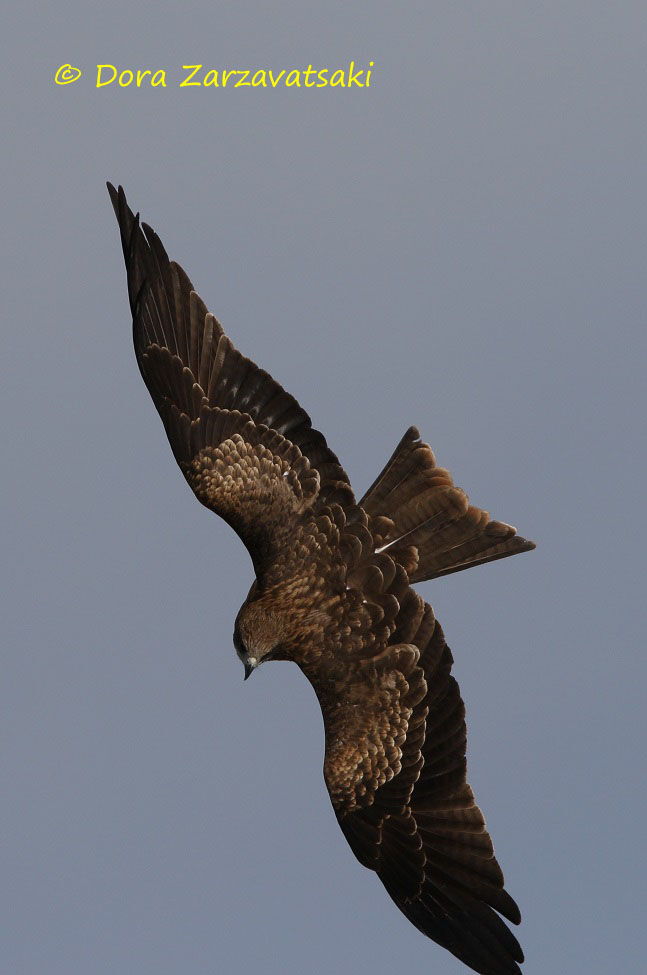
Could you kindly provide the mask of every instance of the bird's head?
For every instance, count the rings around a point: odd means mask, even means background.
[[[235,649],[245,669],[244,679],[248,678],[254,669],[267,659],[278,659],[285,636],[284,628],[278,615],[269,608],[262,605],[260,601],[244,603],[238,614],[235,625],[233,638]]]

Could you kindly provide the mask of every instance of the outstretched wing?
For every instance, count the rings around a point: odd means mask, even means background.
[[[499,914],[518,924],[520,912],[506,890],[484,819],[466,779],[466,726],[458,684],[451,675],[452,656],[430,606],[407,585],[400,569],[389,570],[386,553],[369,558],[364,569],[366,579],[383,579],[382,591],[363,589],[363,602],[385,606],[393,595],[399,608],[391,622],[388,643],[371,656],[354,652],[343,680],[313,683],[322,707],[326,736],[325,777],[340,826],[359,862],[376,871],[393,900],[415,926],[482,975],[520,975],[521,948]]]
[[[316,503],[352,503],[353,495],[347,476],[322,434],[312,428],[310,417],[288,393],[264,371],[236,350],[215,317],[208,311],[180,265],[170,261],[156,233],[129,210],[123,189],[107,184],[120,228],[133,321],[133,338],[139,368],[163,422],[174,456],[199,500],[222,517],[235,529],[249,550],[258,575],[292,531],[302,511]]]

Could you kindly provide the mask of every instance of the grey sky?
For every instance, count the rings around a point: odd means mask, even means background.
[[[3,970],[18,975],[228,973],[462,972],[461,964],[418,934],[391,904],[376,878],[355,862],[335,822],[321,775],[323,736],[317,701],[295,666],[271,663],[245,684],[232,645],[233,619],[251,581],[251,563],[235,535],[194,501],[175,464],[133,358],[122,257],[104,180],[119,181],[235,341],[300,399],[337,452],[361,494],[412,422],[472,499],[538,542],[537,552],[420,586],[444,626],[468,711],[469,778],[487,818],[509,890],[520,904],[527,973],[605,974],[644,959],[644,482],[644,393],[647,127],[645,121],[647,7],[638,2],[342,3],[74,3],[64,11],[38,1],[10,14],[3,57],[3,380],[3,662],[0,689],[0,938]],[[370,90],[178,89],[179,67],[346,67],[349,60],[374,65]],[[168,88],[93,88],[97,64],[167,68]],[[84,70],[76,85],[54,86],[53,73],[66,61]]]

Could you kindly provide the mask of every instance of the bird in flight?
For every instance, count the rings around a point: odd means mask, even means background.
[[[158,235],[129,209],[123,189],[107,184],[121,233],[138,366],[165,428],[175,459],[198,500],[232,526],[250,553],[256,577],[236,619],[233,640],[247,678],[263,661],[294,660],[311,683],[321,706],[325,731],[324,777],[339,825],[359,862],[377,873],[394,903],[417,928],[481,975],[520,975],[521,947],[500,915],[517,925],[520,910],[507,892],[483,815],[466,780],[465,708],[451,670],[453,659],[432,609],[411,585],[535,548],[534,544],[471,504],[413,427],[407,430],[380,474],[358,502],[340,462],[299,404],[269,374],[238,352],[178,264],[169,260]]]

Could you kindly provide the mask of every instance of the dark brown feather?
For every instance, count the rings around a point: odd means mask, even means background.
[[[470,503],[413,427],[406,432],[386,466],[357,505],[347,475],[302,407],[265,372],[239,353],[194,290],[182,267],[170,261],[156,233],[129,210],[123,190],[108,186],[122,236],[137,362],[166,430],[175,458],[199,501],[225,519],[240,536],[251,555],[257,577],[236,621],[241,643],[255,641],[255,654],[296,661],[312,683],[323,710],[326,744],[324,775],[340,827],[359,861],[377,873],[393,900],[415,926],[483,975],[519,975],[520,946],[499,915],[518,924],[520,910],[503,887],[503,879],[482,814],[467,783],[465,709],[452,670],[453,658],[431,608],[409,585],[535,547]]]
[[[470,505],[464,492],[454,486],[449,472],[436,466],[434,454],[429,446],[421,441],[417,428],[409,427],[386,465],[359,503],[373,520],[381,525],[379,546],[408,569],[410,582],[420,582],[535,548],[534,543],[518,536],[514,527],[501,522],[491,521],[487,512]],[[411,567],[409,551],[413,547],[417,553],[417,563]]]

